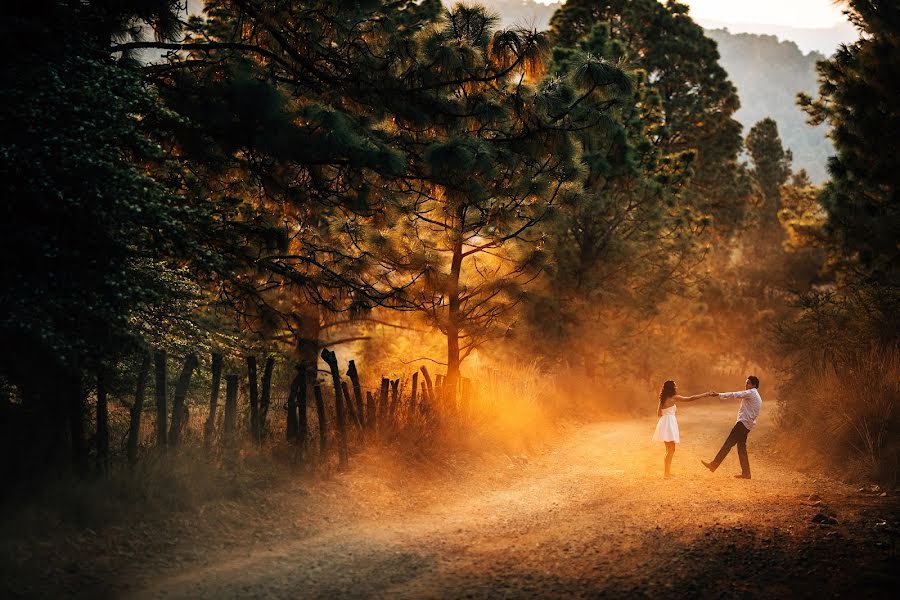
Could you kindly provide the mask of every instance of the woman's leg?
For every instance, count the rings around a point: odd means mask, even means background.
[[[664,463],[664,473],[665,477],[670,477],[670,468],[676,445],[674,441],[671,442],[665,442],[666,452]]]

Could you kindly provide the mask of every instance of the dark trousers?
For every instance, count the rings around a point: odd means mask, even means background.
[[[749,431],[743,423],[737,422],[734,426],[717,455],[711,464],[714,470],[721,464],[730,451],[733,446],[737,445],[737,450],[743,476],[750,476],[750,470],[746,444]]]

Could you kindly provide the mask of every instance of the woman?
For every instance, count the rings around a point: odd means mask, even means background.
[[[675,449],[675,444],[680,443],[680,438],[678,424],[675,416],[677,403],[693,401],[703,397],[714,395],[713,391],[688,397],[677,395],[675,381],[667,380],[663,385],[659,395],[658,414],[659,420],[652,438],[653,441],[664,441],[666,452],[664,462],[664,475],[666,479],[670,478],[670,468]]]

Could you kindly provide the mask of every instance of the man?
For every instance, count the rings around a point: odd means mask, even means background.
[[[750,479],[751,475],[746,447],[747,435],[755,425],[761,409],[762,400],[758,390],[760,379],[752,375],[747,378],[744,391],[715,394],[721,399],[740,398],[741,402],[737,421],[714,460],[709,463],[701,460],[701,463],[711,471],[715,471],[725,458],[733,446],[736,444],[742,473],[734,476],[737,478]]]

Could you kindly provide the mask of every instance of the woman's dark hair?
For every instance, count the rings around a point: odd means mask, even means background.
[[[676,394],[676,388],[674,380],[666,380],[663,385],[659,395],[659,407],[661,408],[665,401]]]

